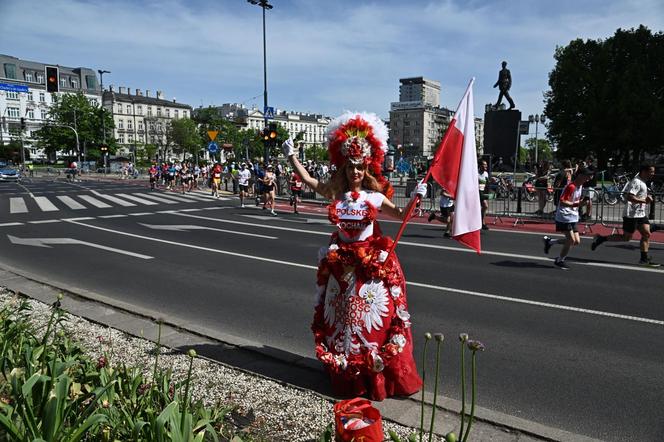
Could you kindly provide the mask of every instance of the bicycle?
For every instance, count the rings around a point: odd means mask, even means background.
[[[628,181],[627,174],[623,174],[612,177],[613,182],[610,186],[606,187],[602,179],[602,198],[605,203],[609,205],[614,205],[619,202],[624,202],[625,200],[623,193],[623,190]],[[605,171],[601,171],[602,177]]]

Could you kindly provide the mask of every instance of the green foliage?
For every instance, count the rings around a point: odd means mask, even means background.
[[[636,29],[625,30],[619,29],[610,38],[603,40],[573,40],[566,46],[557,48],[555,54],[556,66],[549,75],[550,90],[545,93],[546,104],[545,113],[550,120],[547,133],[556,146],[559,159],[583,158],[592,152],[597,156],[600,167],[604,167],[610,157],[626,166],[636,166],[642,154],[661,152],[664,147],[664,82],[664,33],[660,32],[654,34],[643,25]]]
[[[110,152],[114,153],[117,146],[110,135],[114,126],[112,117],[109,112],[98,105],[92,105],[82,93],[76,94],[62,94],[57,96],[57,100],[51,106],[48,113],[48,120],[41,129],[34,133],[38,144],[43,147],[48,155],[53,155],[58,149],[77,156],[75,135],[72,130],[62,126],[70,126],[75,128],[79,135],[80,149],[86,144],[88,158],[101,158],[99,147],[103,139],[102,116],[105,120],[105,126],[107,133],[107,142]]]
[[[16,140],[11,140],[8,144],[0,145],[0,159],[5,160],[9,160],[17,164],[21,162],[21,150],[22,146],[20,141]],[[24,149],[25,153],[25,158],[30,159],[29,149]]]
[[[196,123],[194,120],[188,118],[172,119],[167,129],[168,133],[168,138],[172,141],[174,152],[181,155],[185,158],[185,154],[192,156],[196,156],[201,148],[202,148],[203,142]]]
[[[4,306],[0,311],[0,437],[22,442],[39,441],[58,442],[88,440],[111,441],[117,440],[194,442],[211,440],[218,441],[220,436],[226,440],[234,436],[225,421],[233,407],[206,407],[200,402],[190,404],[187,393],[180,398],[182,387],[190,382],[192,370],[181,384],[173,382],[170,371],[158,371],[148,379],[139,368],[128,368],[124,364],[114,367],[104,355],[96,361],[85,355],[82,349],[63,332],[64,312],[60,309],[59,300],[54,304],[48,324],[41,338],[28,320],[30,309],[28,302],[17,298],[15,304]],[[242,441],[236,436],[233,440]]]
[[[535,148],[537,143],[537,155],[538,160],[553,160],[553,153],[550,142],[545,139],[538,139],[536,144],[535,137],[526,140],[525,146],[522,148],[520,148],[519,158],[520,162],[524,162],[528,158],[530,158],[531,162],[534,163],[535,157]],[[523,154],[523,158],[521,157]]]
[[[316,144],[308,147],[305,150],[305,158],[313,160],[317,162],[323,161],[328,161],[329,157],[328,154],[328,150],[324,146]]]

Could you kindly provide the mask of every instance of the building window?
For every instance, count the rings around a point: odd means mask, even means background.
[[[141,141],[141,144],[144,140],[144,138],[142,134],[139,134],[138,137],[140,143]]]
[[[122,120],[118,120],[118,129],[124,129],[124,121]]]
[[[31,72],[27,72],[27,70],[24,74],[25,76],[25,80],[29,82],[33,82],[33,73]]]
[[[39,101],[43,103],[44,101],[45,103],[45,94],[44,92],[40,92],[39,95]]]
[[[152,108],[153,107],[149,106],[147,108],[147,116],[150,117],[152,116]]]
[[[167,108],[166,111],[166,117],[169,118],[170,118],[170,109]]]
[[[177,119],[179,118],[179,112],[176,108],[176,110],[174,110],[174,118]]]
[[[183,111],[183,118],[187,118],[187,111]]]
[[[126,112],[127,114],[131,114],[131,107],[130,105],[126,105]]]
[[[137,108],[137,113],[138,115],[142,115],[143,113],[142,109],[142,105],[138,105]]]
[[[96,80],[96,76],[92,75],[86,75],[85,77],[86,79],[87,89],[95,90],[97,89]]]
[[[37,71],[36,76],[37,83],[42,84],[44,83],[44,74],[40,72],[38,72]]]
[[[118,104],[117,109],[117,113],[122,114],[122,105],[120,104]]]
[[[133,134],[128,134],[128,141],[129,143],[133,143],[134,139],[133,138]]]
[[[7,113],[10,118],[19,118],[20,114],[20,112],[19,108],[15,107],[7,107]]]
[[[124,134],[119,134],[118,138],[118,142],[121,144],[124,144],[125,140],[124,142]]]
[[[138,127],[137,127],[139,131],[143,131],[144,127],[143,128],[143,123],[141,122],[136,123],[138,124]]]
[[[16,79],[16,65],[14,64],[9,63],[5,63],[4,66],[5,77],[9,79]]]
[[[127,128],[128,130],[132,130],[133,129],[133,125],[131,120],[128,120],[127,124]]]
[[[66,87],[68,86],[67,77],[62,76],[60,79],[60,83],[61,87]]]
[[[10,100],[19,100],[19,97],[17,92],[13,91],[7,91],[7,99]]]
[[[97,107],[98,105],[98,101],[95,99],[90,99],[90,103],[93,107]]]
[[[78,89],[79,87],[78,79],[74,78],[72,78],[70,79],[72,88]]]
[[[32,90],[31,92],[30,90],[27,94],[27,100],[30,101],[34,101],[34,98]]]
[[[27,113],[27,117],[30,119],[34,119],[35,118],[34,109],[28,109]]]
[[[157,115],[159,118],[162,114],[162,111],[160,107],[158,107],[157,110]]]

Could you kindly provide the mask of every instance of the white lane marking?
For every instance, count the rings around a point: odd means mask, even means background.
[[[444,287],[421,283],[411,282],[407,282],[407,285],[417,287],[455,293],[465,295],[524,304],[560,310],[576,312],[621,319],[647,323],[664,326],[664,321],[655,319],[636,317],[638,316],[625,315],[602,311],[549,303],[524,299],[503,296],[454,288]]]
[[[255,237],[274,240],[278,239],[277,237],[251,233],[234,231],[223,229],[218,229],[204,226],[192,225],[154,225],[150,224],[138,223],[141,225],[155,230],[178,231],[202,230],[213,231],[232,234]]]
[[[61,220],[66,221],[70,221],[68,220],[76,221],[91,220],[96,218],[94,217],[78,217],[74,218],[65,218]]]
[[[136,196],[123,193],[118,193],[117,196],[137,202],[144,205],[158,205],[158,203],[139,197]]]
[[[47,220],[42,220],[32,221],[28,221],[28,223],[33,224],[39,224],[58,223],[62,221],[59,219],[49,219]]]
[[[97,196],[105,199],[124,207],[132,207],[137,205],[111,195],[107,195],[99,193],[100,192],[93,191],[93,193]]]
[[[41,196],[38,196],[34,197],[35,202],[36,202],[41,210],[45,212],[52,211],[59,211],[59,210],[48,198]]]
[[[26,213],[28,212],[26,204],[23,198],[21,197],[13,197],[15,198],[10,198],[10,214],[19,213]]]
[[[648,318],[644,318],[601,311],[535,301],[525,299],[508,297],[452,288],[413,282],[407,282],[407,285],[417,287],[432,289],[460,294],[518,303],[559,310],[569,311],[613,318],[653,324],[658,325],[664,325],[664,321]],[[90,228],[126,236],[188,248],[261,261],[301,268],[317,270],[316,266],[301,264],[293,262],[266,258],[210,248],[144,236],[96,226],[74,221],[67,221],[71,223]]]
[[[193,199],[183,198],[180,196],[176,196],[171,194],[165,193],[161,193],[160,192],[159,197],[170,200],[173,202],[181,202],[190,203],[195,202]]]
[[[87,224],[75,221],[66,221],[74,224],[94,229],[108,232],[131,237],[183,247],[206,251],[226,255],[253,259],[259,261],[290,265],[292,266],[310,269],[317,269],[313,266],[290,262],[244,254],[228,251],[199,246],[173,241],[139,235],[106,228]]]
[[[284,231],[299,232],[328,236],[331,234],[328,232],[323,232],[311,231],[293,228],[269,225],[265,225],[245,222],[239,221],[228,220],[189,214],[172,211],[164,211],[164,213],[187,217],[198,219],[208,220],[218,222],[238,225],[258,227],[268,229],[280,230]],[[242,215],[248,217],[250,215]],[[270,220],[274,217],[269,217]]]
[[[139,195],[150,200],[152,200],[163,203],[168,204],[177,204],[177,202],[169,199],[154,195],[148,194],[133,194],[137,196]]]
[[[205,201],[205,202],[209,202],[210,200],[208,199],[193,195],[189,194],[179,194],[167,193],[162,195],[166,197],[182,202],[187,202],[189,203]]]
[[[128,215],[124,214],[116,214],[112,215],[107,215],[99,216],[98,218],[108,219],[111,218],[115,218],[128,217]]]
[[[56,196],[56,198],[63,202],[66,205],[71,209],[74,210],[79,210],[87,208],[72,198],[68,196]]]
[[[141,216],[152,215],[155,213],[149,212],[138,212],[136,213],[130,213],[129,216]]]
[[[19,222],[7,222],[9,223],[4,223],[0,224],[0,227],[4,227],[13,226],[23,225],[23,223]]]
[[[91,196],[87,195],[77,195],[79,198],[84,200],[85,201],[98,208],[108,208],[112,207],[112,206]]]
[[[143,259],[153,259],[154,257],[124,250],[84,241],[72,238],[23,238],[7,235],[8,239],[14,244],[41,247],[51,248],[50,244],[59,245],[82,245],[107,251],[121,254]]]

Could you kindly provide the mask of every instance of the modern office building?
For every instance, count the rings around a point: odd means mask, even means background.
[[[76,93],[83,93],[92,104],[99,104],[100,90],[95,71],[89,68],[81,67],[76,68],[61,66],[56,63],[47,63],[24,60],[8,55],[0,54],[0,144],[7,144],[13,140],[21,140],[33,159],[46,159],[43,150],[34,146],[33,133],[41,128],[47,118],[49,109],[54,101],[53,94],[46,91],[45,76],[45,66],[57,66],[59,70],[59,94]]]
[[[440,83],[423,77],[400,78],[399,101],[391,103],[389,123],[390,135],[390,143],[397,148],[397,154],[409,158],[429,158],[434,155],[443,136],[453,116],[454,111],[440,106]],[[483,139],[483,120],[475,117],[475,135],[478,154],[482,153]]]
[[[116,156],[123,156],[135,160],[136,147],[145,144],[154,144],[157,148],[160,159],[169,159],[173,154],[173,147],[167,136],[168,125],[172,119],[187,118],[192,118],[192,107],[186,104],[178,103],[175,99],[169,100],[165,99],[162,92],[157,90],[153,97],[150,90],[135,89],[133,93],[130,87],[119,87],[117,91],[111,85],[103,94],[103,106],[112,114],[115,128],[113,135],[120,147],[116,152]]]

